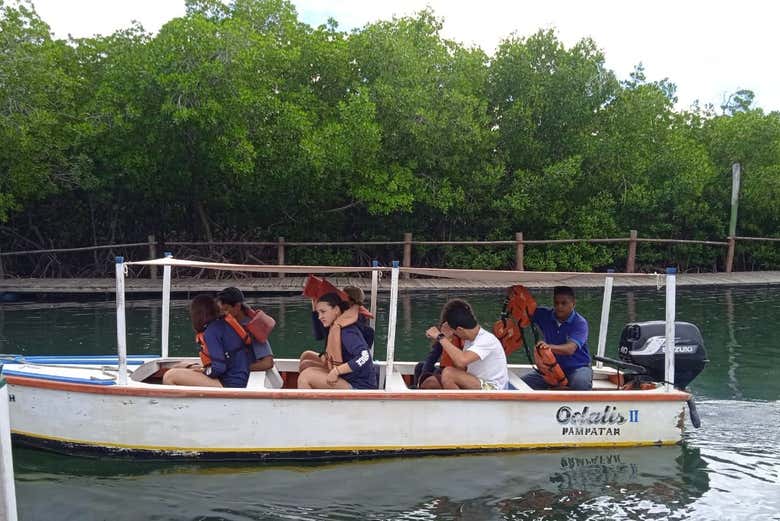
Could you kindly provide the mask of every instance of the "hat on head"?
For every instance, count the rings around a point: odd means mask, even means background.
[[[229,305],[233,305],[243,303],[245,299],[243,293],[238,288],[234,287],[228,287],[217,293],[217,298],[223,303]]]

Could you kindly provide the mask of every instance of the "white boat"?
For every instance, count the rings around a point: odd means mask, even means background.
[[[380,390],[304,390],[284,388],[298,367],[298,360],[279,359],[271,372],[253,372],[246,389],[212,388],[162,385],[156,375],[160,369],[185,359],[168,357],[168,340],[171,268],[185,267],[262,272],[321,273],[372,272],[371,308],[375,312],[379,273],[388,268],[235,265],[188,261],[168,258],[130,263],[117,258],[117,357],[14,357],[5,359],[2,371],[8,382],[12,434],[16,443],[68,453],[99,453],[158,458],[295,460],[366,456],[573,447],[607,447],[676,444],[682,439],[686,403],[692,395],[667,383],[645,390],[620,390],[609,379],[616,369],[594,365],[594,391],[530,390],[519,377],[534,369],[529,365],[509,365],[511,391],[431,391],[410,389],[406,383],[416,363],[394,361],[399,274],[404,271],[421,275],[505,281],[511,284],[537,280],[568,281],[579,274],[465,270],[433,270],[392,267],[386,361],[379,362]],[[126,264],[164,266],[161,357],[126,356],[124,286]],[[665,274],[667,305],[664,351],[664,382],[674,382],[675,322],[675,274]],[[643,275],[601,274],[606,284],[597,352],[603,356],[613,278]]]

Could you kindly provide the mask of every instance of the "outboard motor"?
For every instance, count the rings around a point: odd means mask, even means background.
[[[665,373],[665,354],[666,334],[664,321],[650,321],[626,324],[621,334],[619,349],[619,358],[633,374],[627,375],[627,379],[640,383],[646,381],[664,382]],[[684,390],[690,382],[694,380],[703,369],[707,361],[706,354],[701,333],[696,325],[685,322],[675,322],[675,339],[674,354],[675,366],[674,387]],[[693,396],[687,402],[692,423],[698,429],[701,424]]]
[[[646,378],[656,382],[663,382],[665,374],[665,354],[666,334],[664,321],[649,321],[626,324],[621,334],[619,349],[619,356],[622,361],[644,367]],[[696,325],[685,322],[675,322],[675,366],[674,387],[684,390],[689,384],[703,369],[707,361],[706,354],[701,333]]]

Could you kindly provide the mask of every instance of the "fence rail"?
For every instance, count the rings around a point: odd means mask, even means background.
[[[525,240],[522,232],[517,232],[514,240],[495,240],[489,241],[467,240],[455,241],[413,240],[412,233],[404,233],[403,241],[342,241],[326,242],[286,241],[283,236],[274,241],[168,241],[159,244],[154,235],[149,235],[146,242],[88,246],[84,247],[17,251],[0,251],[0,278],[3,274],[2,257],[26,255],[68,253],[141,247],[146,247],[150,258],[157,257],[158,247],[162,246],[164,250],[171,247],[184,246],[209,247],[231,246],[244,247],[271,247],[277,249],[277,264],[285,265],[286,247],[351,247],[374,246],[403,246],[403,256],[402,267],[412,267],[412,246],[515,246],[515,270],[524,271],[525,246],[531,245],[592,244],[604,244],[627,243],[628,248],[627,252],[626,273],[635,273],[636,259],[636,248],[638,243],[677,244],[694,244],[723,247],[727,247],[727,253],[725,271],[731,274],[733,267],[734,251],[737,241],[757,241],[780,242],[780,237],[753,237],[731,236],[725,241],[651,238],[639,237],[636,230],[631,230],[629,237],[610,238]],[[150,278],[157,278],[156,269],[150,269]],[[283,272],[277,275],[283,277]]]

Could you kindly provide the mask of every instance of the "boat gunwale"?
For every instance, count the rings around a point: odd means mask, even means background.
[[[428,401],[433,400],[545,402],[639,401],[664,402],[685,402],[692,396],[684,391],[635,390],[543,391],[524,392],[511,390],[501,391],[464,391],[417,390],[397,391],[373,390],[339,390],[319,389],[315,390],[291,389],[247,389],[188,387],[183,386],[169,387],[156,384],[112,385],[63,382],[39,377],[35,378],[7,375],[7,384],[20,386],[80,393],[131,396],[146,396],[166,398],[217,398],[240,399],[307,400],[380,401],[384,400],[405,401]]]

